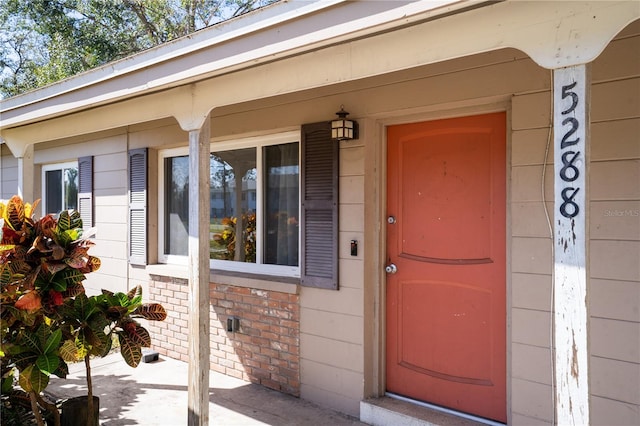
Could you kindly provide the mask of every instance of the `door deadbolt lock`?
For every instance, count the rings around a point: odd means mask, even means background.
[[[396,218],[393,216],[389,216],[387,220],[388,224],[395,224],[396,222]]]
[[[388,265],[385,268],[386,273],[390,274],[394,274],[397,272],[397,268],[395,264],[392,263]]]

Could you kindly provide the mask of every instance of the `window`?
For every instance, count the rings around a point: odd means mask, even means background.
[[[78,162],[69,162],[56,164],[46,165],[42,167],[42,201],[43,215],[50,214],[58,214],[61,210],[77,209],[78,191],[79,186],[78,173]]]
[[[211,144],[210,163],[210,252],[211,266],[218,269],[288,276],[299,276],[300,154],[299,133],[286,133],[281,135],[247,139],[228,143]],[[160,153],[160,172],[163,176],[160,194],[162,209],[161,214],[160,259],[166,262],[183,262],[188,253],[189,201],[188,148],[165,150]]]
[[[300,285],[329,289],[338,289],[338,195],[339,143],[331,138],[330,122],[303,124],[301,131],[225,142],[216,142],[211,145],[210,158],[210,265],[215,269],[278,276],[300,277]],[[159,228],[159,261],[165,263],[187,264],[189,194],[188,147],[160,151],[159,156]],[[146,221],[130,219],[130,252],[141,252],[140,262],[146,262]],[[129,153],[131,158],[140,157],[140,166],[134,167],[130,161],[129,174],[130,182],[137,182],[135,194],[146,200],[146,154],[136,154],[134,150]],[[139,203],[140,217],[145,218],[146,205],[146,201]]]

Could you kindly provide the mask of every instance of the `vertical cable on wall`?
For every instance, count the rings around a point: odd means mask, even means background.
[[[550,108],[549,127],[547,140],[542,170],[541,183],[541,195],[543,206],[551,240],[551,259],[554,259],[553,228],[546,200],[545,193],[546,175],[546,171],[551,144],[553,127],[553,114],[554,110],[553,95],[553,72],[551,69],[550,74]],[[552,271],[550,295],[550,326],[549,335],[550,339],[549,344],[552,376],[551,379],[551,395],[553,411],[553,424],[556,424],[555,399],[555,377],[554,334],[554,280]]]

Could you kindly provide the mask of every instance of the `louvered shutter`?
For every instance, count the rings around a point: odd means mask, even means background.
[[[338,181],[339,165],[338,160],[339,142],[331,139],[331,130],[329,122],[303,125],[301,151],[302,160],[301,177],[302,210],[301,219],[302,237],[301,260],[301,285],[338,290]]]
[[[84,230],[93,227],[93,156],[78,158],[78,184],[79,188],[78,193],[78,210],[82,220]]]
[[[129,150],[129,203],[128,218],[129,240],[129,263],[136,265],[147,265],[147,157],[147,148]]]

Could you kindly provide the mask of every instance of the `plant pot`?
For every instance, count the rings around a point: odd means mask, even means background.
[[[61,426],[87,426],[88,400],[88,396],[83,396],[71,398],[62,403]],[[98,425],[99,411],[99,397],[93,395],[93,416],[94,420],[93,424],[97,426]]]

